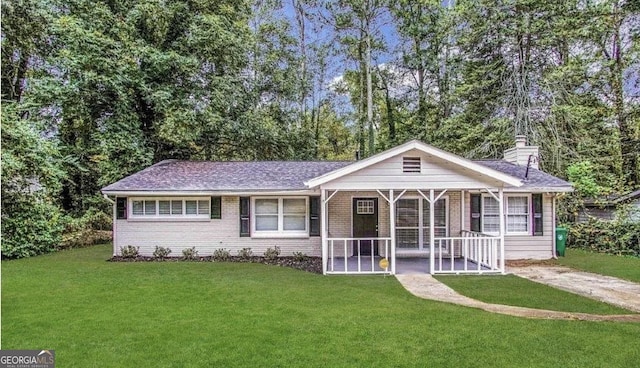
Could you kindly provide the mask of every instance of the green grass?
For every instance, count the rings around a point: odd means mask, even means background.
[[[255,264],[187,263],[105,263],[110,253],[109,246],[97,246],[22,260],[2,262],[2,349],[55,349],[59,367],[290,367],[400,367],[404,366],[427,367],[628,367],[637,365],[640,355],[636,342],[640,332],[640,324],[604,322],[533,320],[494,314],[474,309],[419,299],[408,293],[393,277],[363,276],[326,277],[285,268]]]
[[[640,258],[627,256],[620,256],[591,252],[579,249],[567,249],[564,257],[558,257],[557,263],[566,266],[581,270],[620,278],[640,283]]]
[[[633,312],[571,293],[531,281],[514,275],[496,276],[461,276],[447,275],[435,277],[439,280],[463,295],[489,303],[510,305],[569,312],[577,312],[597,314],[629,314]]]

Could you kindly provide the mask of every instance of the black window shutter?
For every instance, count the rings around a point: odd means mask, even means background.
[[[250,237],[250,197],[240,197],[240,237]]]
[[[481,194],[471,194],[471,212],[470,210],[471,222],[470,220],[471,231],[481,232],[481,202],[482,198]]]
[[[127,219],[127,198],[125,197],[120,197],[116,198],[116,219]]]
[[[221,219],[221,197],[211,197],[210,201],[211,199],[210,205],[211,203],[210,218],[213,219]]]
[[[309,197],[309,236],[320,236],[320,197]]]
[[[543,236],[543,196],[540,192],[532,195],[533,209],[533,214],[534,218],[533,223],[533,236]]]

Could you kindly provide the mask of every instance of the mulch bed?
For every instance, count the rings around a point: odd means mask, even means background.
[[[233,256],[225,260],[216,259],[212,256],[200,257],[188,260],[181,257],[168,257],[161,259],[153,257],[143,256],[138,256],[134,258],[127,258],[120,256],[114,256],[107,261],[112,262],[220,262],[243,263],[258,263],[288,267],[313,273],[322,274],[322,259],[319,257],[308,257],[304,260],[300,260],[293,257],[279,257],[275,259],[267,259],[263,257],[237,257]]]

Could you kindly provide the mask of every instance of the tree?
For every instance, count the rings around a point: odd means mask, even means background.
[[[55,202],[64,174],[60,168],[60,156],[55,143],[42,137],[42,133],[33,121],[21,118],[27,111],[21,111],[15,102],[3,102],[2,107],[2,128],[1,132],[2,154],[1,198],[2,220],[2,256],[9,258],[26,257],[52,251],[60,244],[63,226],[62,214]]]

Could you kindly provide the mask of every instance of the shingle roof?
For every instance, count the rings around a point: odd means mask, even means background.
[[[526,166],[521,166],[502,160],[474,160],[474,162],[515,177],[522,180],[523,184],[519,189],[541,189],[545,188],[552,189],[571,189],[571,184],[561,179],[554,176],[533,168],[530,168],[526,181],[525,178],[526,170]]]
[[[127,177],[102,189],[102,191],[254,191],[281,190],[306,190],[305,181],[350,164],[345,161],[260,161],[242,162],[238,161],[220,162],[165,160]]]
[[[308,189],[303,182],[349,165],[353,162],[341,161],[240,161],[218,162],[165,160],[103,188],[102,192],[153,191],[185,192],[208,191],[249,191],[302,190]],[[523,186],[518,190],[549,189],[567,190],[571,188],[570,184],[563,180],[535,169],[530,169],[528,179],[523,181]],[[526,168],[501,160],[476,160],[475,163],[485,166],[522,180],[525,176]]]

